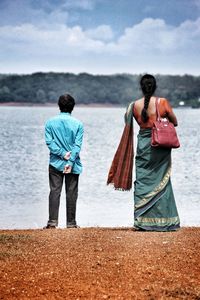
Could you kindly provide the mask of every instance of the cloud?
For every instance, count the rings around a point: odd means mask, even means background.
[[[85,31],[86,36],[90,38],[95,40],[99,40],[108,41],[113,39],[114,35],[114,34],[110,26],[106,25],[102,25],[97,27],[96,28]]]
[[[72,9],[76,9],[91,10],[94,8],[95,4],[95,0],[69,0],[65,2],[62,6],[63,8]]]
[[[28,52],[33,54],[49,56],[53,54],[58,55],[61,53],[66,53],[66,56],[74,56],[83,54],[85,52],[92,51],[98,51],[103,49],[104,43],[99,40],[93,39],[89,37],[87,32],[84,32],[80,26],[69,27],[62,25],[53,29],[46,29],[29,24],[25,24],[18,26],[6,26],[0,27],[0,39],[1,53],[3,52],[3,48],[5,45],[10,48],[11,53],[14,48],[16,56],[19,52]]]
[[[5,4],[0,7],[0,26],[7,25],[11,25],[16,26],[25,24],[29,23],[38,26],[50,27],[54,24],[62,24],[67,22],[69,14],[67,10],[59,6],[54,8],[49,1],[41,1],[42,5],[40,7],[34,6],[34,2],[30,0],[21,0],[13,1],[7,0]]]
[[[179,54],[179,51],[185,51],[185,55],[187,56],[187,53],[191,53],[194,49],[193,47],[200,50],[200,18],[195,21],[186,21],[176,27],[175,26],[167,25],[163,19],[157,19],[148,18],[130,28],[126,28],[124,34],[119,38],[117,42],[111,45],[111,49],[116,52],[120,53],[121,50],[126,55],[137,53],[144,54],[151,56],[158,55],[175,55]]]
[[[192,0],[194,1],[194,5],[199,9],[200,9],[200,0]]]
[[[125,29],[124,33],[117,39],[115,37],[111,27],[105,24],[89,30],[84,30],[79,26],[70,27],[66,25],[59,25],[49,28],[27,24],[16,26],[0,26],[0,56],[3,60],[0,65],[8,66],[6,60],[12,61],[12,64],[20,63],[30,69],[31,62],[44,69],[55,70],[69,65],[72,71],[76,70],[100,73],[105,67],[105,73],[120,72],[134,72],[130,70],[136,69],[140,72],[143,71],[177,73],[199,73],[200,29],[200,18],[195,21],[186,21],[176,27],[168,25],[164,20],[148,18],[133,26]],[[31,61],[26,61],[30,57]]]
[[[31,0],[2,0],[0,3],[0,25],[22,25],[26,23],[30,23],[36,25],[36,26],[40,25],[41,26],[50,27],[54,24],[66,24],[71,16],[71,10],[74,16],[74,10],[77,13],[83,10],[85,11],[89,10],[90,11],[94,8],[97,0],[62,0],[58,2],[53,0],[42,0],[38,5],[37,1]]]

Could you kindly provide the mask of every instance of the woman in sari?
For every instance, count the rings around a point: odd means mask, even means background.
[[[171,174],[171,148],[155,147],[151,147],[151,132],[153,124],[157,117],[156,110],[156,98],[154,95],[156,88],[156,80],[152,75],[146,74],[141,79],[140,84],[144,97],[130,104],[125,115],[125,120],[126,124],[124,130],[121,140],[110,169],[107,183],[113,183],[116,189],[131,190],[132,180],[133,154],[133,116],[140,127],[138,137],[135,161],[136,177],[134,184],[134,227],[140,230],[167,231],[177,230],[180,226],[180,222],[176,206],[170,178]],[[158,107],[161,117],[167,118],[177,127],[177,119],[168,101],[164,98],[159,98],[158,103]]]

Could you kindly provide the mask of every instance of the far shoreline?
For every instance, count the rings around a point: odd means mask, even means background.
[[[58,107],[57,102],[54,103],[50,102],[41,103],[25,102],[2,102],[1,104],[0,102],[0,107]],[[80,103],[76,103],[76,107],[93,108],[124,108],[130,103],[124,104],[114,104],[106,102],[104,103],[97,103],[93,102],[91,103],[86,104]],[[200,107],[184,106],[178,106],[173,108],[177,109],[200,109]]]
[[[0,107],[5,107],[3,106],[10,107],[56,107],[58,106],[57,103],[45,102],[47,103],[41,103],[23,102],[2,102],[1,104],[0,102]],[[77,103],[76,106],[77,107],[81,107],[102,108],[123,108],[124,106],[120,104],[102,103],[97,103],[81,104]]]

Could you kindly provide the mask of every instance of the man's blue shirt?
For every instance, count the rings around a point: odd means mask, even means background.
[[[63,172],[65,166],[68,165],[72,166],[72,173],[76,174],[80,174],[82,171],[82,166],[79,155],[81,149],[83,137],[83,124],[78,120],[73,117],[68,113],[61,112],[60,114],[50,119],[46,122],[45,129],[45,137],[46,143],[50,151],[50,159],[49,164],[56,168],[58,170]],[[67,152],[71,152],[69,160],[65,160],[64,157]]]

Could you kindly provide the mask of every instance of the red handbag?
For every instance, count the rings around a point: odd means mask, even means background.
[[[173,124],[166,118],[161,118],[158,107],[158,98],[156,98],[156,109],[157,119],[154,123],[152,128],[151,145],[151,146],[156,147],[179,148],[181,146],[180,145],[175,128]]]

